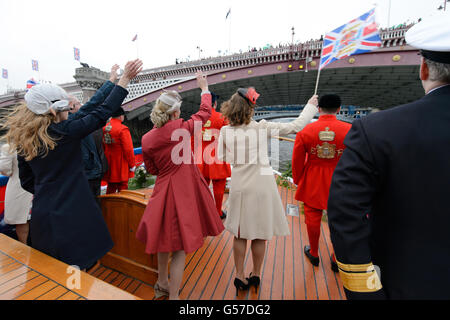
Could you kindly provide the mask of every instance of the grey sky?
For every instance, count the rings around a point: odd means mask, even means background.
[[[7,85],[13,88],[25,89],[26,81],[32,77],[57,83],[72,82],[75,68],[80,66],[73,56],[73,47],[81,49],[81,60],[107,72],[115,62],[123,66],[125,61],[138,57],[144,61],[144,69],[174,64],[176,58],[182,61],[199,59],[198,45],[202,50],[201,57],[217,56],[220,49],[222,55],[231,46],[231,52],[247,51],[250,46],[259,48],[269,44],[291,43],[291,28],[295,27],[295,42],[319,38],[323,34],[361,15],[377,4],[377,20],[381,27],[387,27],[389,0],[222,0],[173,0],[159,1],[137,0],[80,0],[76,1],[58,0],[1,0],[0,5],[0,68],[8,69],[9,79],[0,78],[0,94],[5,93]],[[428,16],[434,12],[445,0],[391,0],[391,10],[390,25],[396,25]],[[39,60],[39,73],[31,70],[31,59]],[[224,19],[230,7],[232,11],[228,19]],[[137,33],[138,42],[130,41]]]

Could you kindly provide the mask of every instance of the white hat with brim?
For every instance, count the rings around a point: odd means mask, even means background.
[[[450,11],[446,12],[444,11],[423,19],[423,20],[412,27],[405,33],[405,40],[410,45],[421,50],[421,54],[426,58],[433,61],[443,63],[450,64]]]
[[[70,99],[68,95],[65,90],[58,86],[53,84],[39,84],[32,87],[25,95],[25,99],[27,107],[29,110],[36,114],[41,115],[49,113],[51,108],[57,112],[68,111],[71,109],[69,104]]]

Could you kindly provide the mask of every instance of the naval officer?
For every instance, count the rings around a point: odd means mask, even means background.
[[[450,231],[450,206],[449,202],[450,180],[450,12],[445,12],[430,19],[424,19],[409,30],[405,36],[408,45],[421,49],[420,78],[426,95],[420,100],[370,115],[363,119],[355,121],[344,142],[346,148],[334,173],[328,201],[328,212],[331,237],[347,299],[450,299]]]

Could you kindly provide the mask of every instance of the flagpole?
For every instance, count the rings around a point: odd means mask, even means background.
[[[319,68],[317,77],[316,82],[314,94],[315,96],[317,93],[320,77],[321,71],[320,65],[321,67],[321,61],[323,52],[324,36],[321,36],[322,40],[323,38],[322,42],[321,55],[319,61]]]
[[[229,48],[228,50],[230,56],[231,53],[231,18],[232,20],[231,16],[231,12],[230,10],[229,25]]]
[[[139,50],[138,43],[139,39],[136,39],[136,45],[137,59],[139,59]]]

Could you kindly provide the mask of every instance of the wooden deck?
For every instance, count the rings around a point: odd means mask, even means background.
[[[102,281],[84,272],[80,272],[79,282],[72,282],[69,278],[73,273],[68,271],[69,266],[0,233],[0,300],[89,300],[93,299],[98,300],[140,300],[139,298]]]
[[[188,300],[280,300],[341,300],[345,299],[340,278],[331,269],[330,257],[332,250],[327,222],[322,223],[319,251],[321,263],[318,267],[313,267],[304,255],[303,250],[304,245],[309,244],[303,214],[298,217],[288,216],[291,231],[291,235],[286,237],[278,237],[268,242],[261,278],[261,286],[256,294],[253,290],[245,292],[240,291],[239,296],[235,297],[235,290],[233,283],[235,270],[232,252],[233,236],[225,230],[220,236],[207,238],[203,247],[187,257],[180,298]],[[91,272],[96,277],[143,299],[154,299],[153,286],[106,267],[102,266]],[[302,213],[302,205],[294,199],[294,191],[283,188],[279,188],[281,198],[284,204],[296,204]],[[250,274],[252,261],[249,245],[245,264],[245,273]]]

